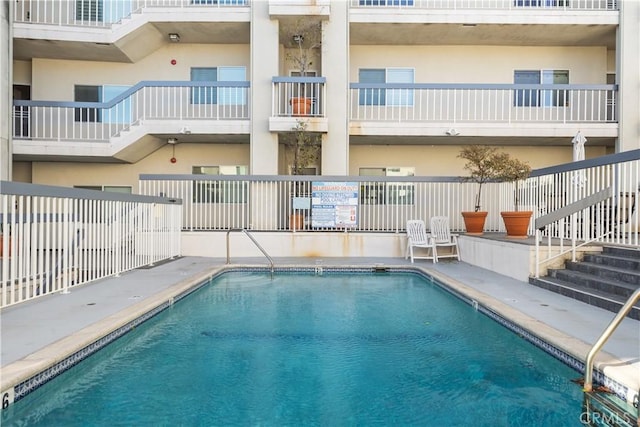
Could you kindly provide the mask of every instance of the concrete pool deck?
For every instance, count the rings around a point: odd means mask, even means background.
[[[183,257],[148,268],[141,268],[72,289],[70,293],[51,295],[4,309],[0,314],[0,391],[12,401],[13,387],[133,320],[226,268],[225,258]],[[438,279],[452,288],[536,335],[546,342],[583,361],[591,347],[614,317],[614,313],[547,291],[517,280],[460,261],[442,261],[437,264],[422,260],[412,263],[402,258],[274,258],[275,267],[292,266],[352,267],[403,266],[416,268]],[[597,356],[595,367],[608,377],[628,388],[627,400],[631,401],[640,388],[640,322],[626,317]],[[234,258],[230,267],[249,266],[269,266],[265,258]]]

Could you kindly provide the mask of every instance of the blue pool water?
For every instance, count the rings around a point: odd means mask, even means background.
[[[113,343],[3,411],[2,425],[65,426],[155,426],[168,425],[205,426],[340,426],[344,425],[501,426],[580,426],[582,390],[572,382],[579,374],[427,280],[412,274],[301,275],[283,274],[230,273],[221,276]]]

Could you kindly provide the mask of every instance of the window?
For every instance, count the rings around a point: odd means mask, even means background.
[[[129,123],[131,120],[131,98],[127,97],[117,103],[112,107],[103,111],[102,122],[107,123]],[[130,88],[127,86],[122,86],[110,85],[108,86],[102,86],[102,98],[104,102],[109,102]]]
[[[537,107],[541,106],[548,107],[561,107],[568,106],[568,94],[566,89],[516,89],[514,96],[514,105],[518,107]],[[569,72],[566,70],[516,70],[514,73],[514,83],[519,84],[538,85],[536,84],[552,85],[569,84]]]
[[[397,182],[375,182],[361,184],[360,193],[360,202],[364,205],[380,204],[395,205],[414,205],[415,187],[413,183]],[[385,168],[360,168],[359,173],[360,176],[415,176],[415,168],[411,167],[387,167]]]
[[[413,89],[394,89],[372,88],[360,89],[359,100],[359,104],[364,105],[381,106],[385,105],[392,106],[413,106],[414,100],[414,93]],[[359,69],[359,83],[379,84],[390,83],[414,83],[414,70],[406,68],[388,68],[384,69]]]
[[[131,113],[131,98],[125,98],[109,109],[104,109],[96,107],[83,107],[75,108],[75,121],[82,122],[126,123],[130,123]],[[108,85],[100,86],[76,85],[74,89],[74,98],[76,102],[108,102],[127,90],[129,86]]]
[[[194,203],[247,203],[248,190],[248,186],[247,182],[233,181],[215,181],[215,175],[246,175],[248,172],[248,166],[193,166],[192,173],[196,175],[212,175],[211,181],[199,181],[195,180],[193,183],[193,195],[192,199]]]
[[[568,6],[569,0],[515,0],[514,2],[515,6],[522,7],[564,7]]]
[[[101,87],[99,86],[76,85],[74,88],[74,100],[77,102],[101,102]],[[99,109],[94,107],[81,107],[79,108],[75,108],[75,121],[80,122],[101,122],[101,113]]]
[[[227,6],[246,5],[248,0],[191,0],[191,3],[197,5],[220,5]]]
[[[76,0],[76,20],[80,21],[99,22],[103,22],[103,0]]]
[[[359,105],[385,105],[385,93],[384,89],[374,88],[368,89],[360,89],[359,100]],[[361,69],[359,72],[359,83],[369,83],[376,84],[385,83],[385,69]]]
[[[191,98],[192,104],[209,104],[232,105],[246,105],[246,89],[238,87],[219,87],[207,86],[197,87],[192,87]],[[246,68],[243,66],[235,67],[195,68],[191,68],[191,81],[197,82],[238,81],[246,81]]]
[[[359,5],[366,6],[414,6],[414,0],[359,0]]]

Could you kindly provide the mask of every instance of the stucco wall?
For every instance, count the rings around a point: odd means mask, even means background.
[[[86,185],[128,185],[133,187],[133,193],[137,192],[139,174],[152,173],[179,174],[190,174],[193,166],[240,165],[249,165],[249,144],[176,144],[175,151],[176,163],[171,163],[170,159],[174,154],[171,146],[167,144],[138,163],[133,165],[129,164],[81,163],[67,163],[33,162],[33,182],[63,186]]]
[[[198,45],[172,44],[162,48],[134,64],[129,64],[106,62],[51,60],[47,59],[34,59],[32,67],[32,99],[38,100],[74,101],[74,85],[80,84],[89,85],[132,85],[144,80],[173,80],[186,81],[190,80],[190,69],[194,67],[247,66],[247,80],[249,76],[249,45]],[[176,59],[176,65],[171,64],[172,59]]]
[[[463,168],[465,162],[457,157],[462,146],[458,145],[425,145],[406,145],[402,146],[390,145],[351,145],[350,150],[350,159],[349,174],[354,175],[359,175],[359,167],[415,167],[415,174],[421,176],[456,176],[467,175]],[[537,147],[519,147],[513,146],[497,147],[529,163],[534,169],[572,161],[572,148],[567,140],[567,146]],[[586,158],[597,157],[605,154],[605,147],[585,147]]]

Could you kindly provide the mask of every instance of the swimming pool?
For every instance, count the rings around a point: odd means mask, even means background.
[[[15,403],[3,412],[3,425],[208,425],[511,425],[562,426],[580,425],[582,390],[570,381],[579,374],[428,280],[413,274],[283,274],[227,273],[165,310],[109,346]]]

